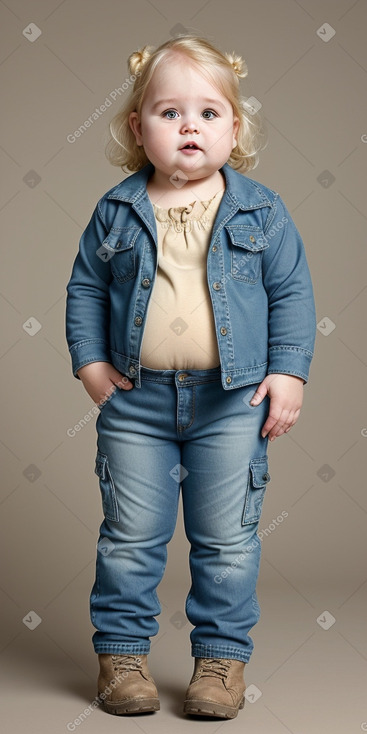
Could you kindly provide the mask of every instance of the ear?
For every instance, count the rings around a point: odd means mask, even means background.
[[[141,131],[141,123],[137,112],[132,112],[129,116],[129,125],[133,132],[135,136],[136,140],[138,146],[141,146],[143,143]]]
[[[237,137],[239,129],[239,125],[240,125],[238,117],[234,117],[233,124],[233,143],[232,150],[236,147],[237,143]]]

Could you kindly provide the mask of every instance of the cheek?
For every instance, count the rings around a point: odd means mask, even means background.
[[[227,129],[221,130],[216,129],[213,133],[212,138],[212,145],[216,150],[220,150],[225,149],[229,147],[232,148],[233,142],[233,133]]]
[[[143,132],[144,138],[152,143],[162,140],[162,133],[164,136],[164,131],[161,130],[159,126],[150,123],[145,126]]]
[[[162,150],[162,144],[167,150],[168,146],[176,145],[177,136],[177,132],[173,128],[173,126],[161,126],[151,126],[146,141],[149,146],[158,150]]]

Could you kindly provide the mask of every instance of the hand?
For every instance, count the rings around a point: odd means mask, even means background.
[[[94,362],[83,366],[77,372],[88,394],[97,405],[106,401],[118,387],[129,391],[133,386],[131,382],[117,370],[114,367],[110,362]]]
[[[251,400],[250,404],[255,406],[259,405],[267,394],[270,396],[270,405],[268,418],[262,428],[261,433],[262,437],[268,436],[271,442],[277,437],[289,431],[291,427],[295,424],[299,416],[303,400],[303,388],[304,380],[297,376],[278,373],[267,375],[258,387]]]

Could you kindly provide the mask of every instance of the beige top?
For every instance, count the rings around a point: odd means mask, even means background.
[[[195,201],[187,206],[165,209],[153,204],[157,227],[158,243],[158,262],[156,278],[149,304],[141,351],[141,364],[152,369],[212,369],[220,364],[212,307],[208,288],[206,271],[207,254],[214,222],[224,190],[220,190],[209,201]]]

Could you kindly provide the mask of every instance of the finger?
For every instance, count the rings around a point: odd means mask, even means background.
[[[300,413],[300,409],[297,409],[294,413],[294,414],[290,422],[290,423],[285,430],[285,433],[288,433],[291,429],[296,423],[299,417]]]
[[[262,428],[261,433],[262,437],[265,438],[277,423],[277,419],[273,417],[269,416],[266,421]]]
[[[278,420],[274,420],[271,428],[269,431],[269,438],[270,440],[283,434],[287,428],[294,424],[293,423],[290,417],[290,414],[288,410],[283,410],[277,419]]]
[[[265,397],[267,394],[267,389],[265,384],[261,383],[254,394],[250,401],[250,405],[259,405]]]
[[[275,398],[270,400],[270,405],[268,417],[262,429],[261,434],[264,437],[271,432],[274,433],[274,427],[280,422],[282,422],[282,417],[284,413],[281,407],[277,402]]]
[[[288,413],[288,416],[284,416],[282,413],[281,419],[274,425],[269,438],[275,438],[280,436],[284,433],[288,433],[295,424],[298,418],[300,413],[300,408],[294,412]]]
[[[113,393],[117,391],[117,386],[113,383],[111,382],[110,386],[107,388],[103,394],[99,396],[97,403],[98,406],[102,404],[102,405],[110,399]]]
[[[120,375],[120,379],[114,384],[118,387],[125,390],[130,390],[133,386],[132,382],[125,376]]]

